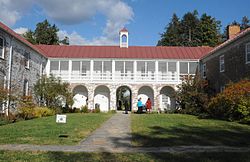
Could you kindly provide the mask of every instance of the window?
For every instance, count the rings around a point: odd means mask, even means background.
[[[29,84],[27,79],[25,79],[24,82],[23,94],[24,96],[28,96],[29,92],[28,94],[29,90]]]
[[[206,78],[206,63],[203,63],[202,68],[202,74],[203,78]]]
[[[195,74],[196,72],[196,71],[198,64],[197,62],[189,62],[189,74]]]
[[[0,39],[0,58],[4,59],[4,40],[1,36]]]
[[[220,72],[224,72],[225,70],[224,57],[224,55],[223,55],[221,56],[220,57]]]
[[[223,85],[224,86],[220,86],[220,92],[223,92],[225,90],[225,86]]]
[[[180,74],[188,74],[188,62],[180,62]]]
[[[59,71],[59,61],[51,61],[50,64],[50,72],[53,74],[57,74]]]
[[[246,62],[247,64],[250,63],[250,43],[246,44]]]
[[[30,65],[29,59],[30,61],[30,54],[27,52],[26,51],[24,55],[25,61],[24,63],[25,67],[25,68],[29,69],[29,63]]]

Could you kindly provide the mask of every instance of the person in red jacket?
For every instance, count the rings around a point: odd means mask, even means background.
[[[149,97],[146,103],[146,108],[148,113],[150,113],[152,108],[152,104],[150,99]]]

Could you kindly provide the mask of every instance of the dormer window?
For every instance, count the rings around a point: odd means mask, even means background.
[[[0,58],[4,59],[4,41],[3,37],[0,36]]]
[[[24,60],[24,64],[26,69],[29,69],[30,63],[30,54],[27,52],[25,52],[24,58],[25,56]]]

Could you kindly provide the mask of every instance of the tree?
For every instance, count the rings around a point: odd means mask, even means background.
[[[213,47],[219,44],[220,43],[222,38],[221,39],[220,28],[221,25],[220,21],[216,21],[216,19],[211,17],[206,14],[203,14],[200,19],[199,25],[198,26],[199,36],[198,40],[200,40],[200,45],[206,46],[210,46]]]
[[[34,36],[37,44],[48,44],[46,45],[60,44],[58,43],[59,41],[59,37],[58,39],[57,33],[59,30],[55,25],[55,23],[52,27],[51,25],[47,20],[43,20],[45,21],[39,23],[36,25],[36,29],[34,33]]]
[[[198,13],[195,9],[193,12],[189,12],[184,15],[181,21],[180,27],[181,33],[181,42],[182,46],[198,46],[200,42],[200,41],[197,36],[198,32],[199,34],[198,27],[197,29],[199,22]]]
[[[23,37],[31,43],[34,44],[36,44],[36,41],[34,37],[34,32],[29,29],[26,33],[23,34]]]
[[[245,16],[242,18],[241,25],[241,30],[244,30],[248,28],[249,26],[250,28],[250,21],[247,16]]]
[[[182,84],[178,86],[178,90],[176,95],[176,99],[179,104],[181,107],[181,111],[184,113],[196,115],[203,113],[205,113],[206,108],[208,101],[208,96],[206,92],[207,92],[209,88],[208,87],[207,81],[203,80],[198,74],[194,79],[192,76],[188,76],[183,80]]]
[[[50,77],[43,76],[42,78],[38,80],[34,87],[34,91],[37,99],[39,102],[40,103],[45,105],[50,108],[58,108],[62,106],[63,104],[68,105],[72,105],[73,103],[73,99],[72,94],[69,90],[69,84],[61,81],[59,78],[55,78],[55,77],[51,75]]]
[[[220,21],[218,21],[214,18],[205,14],[202,15],[200,19],[198,16],[198,12],[195,10],[192,12],[188,12],[183,16],[181,20],[180,21],[176,14],[173,14],[172,20],[171,21],[165,29],[166,30],[162,35],[161,33],[161,38],[158,42],[157,46],[214,46],[218,45],[221,41],[220,26]]]
[[[165,26],[166,32],[162,33],[161,36],[161,40],[159,40],[157,46],[179,46],[180,44],[180,32],[179,30],[180,26],[180,22],[178,16],[174,13],[172,17],[171,21],[168,25],[166,28]]]
[[[54,25],[52,25],[46,20],[42,21],[44,22],[37,23],[36,28],[34,32],[31,30],[27,30],[29,31],[24,34],[23,33],[23,37],[31,43],[34,44],[43,44],[50,45],[59,44],[59,39],[57,33],[59,30],[54,23]]]

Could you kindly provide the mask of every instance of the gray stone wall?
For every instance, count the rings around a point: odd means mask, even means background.
[[[8,78],[9,65],[10,53],[11,45],[13,50],[12,56],[11,73],[11,88],[14,94],[21,95],[23,94],[24,81],[25,79],[28,81],[29,85],[29,95],[33,95],[33,89],[34,85],[39,78],[41,74],[41,70],[45,69],[46,64],[47,62],[47,58],[37,52],[27,45],[5,32],[1,30],[0,29],[0,34],[5,40],[5,57],[4,59],[0,59],[0,69],[6,76]],[[25,53],[29,53],[30,57],[29,62],[29,69],[25,68]],[[8,82],[7,80],[6,83]]]

